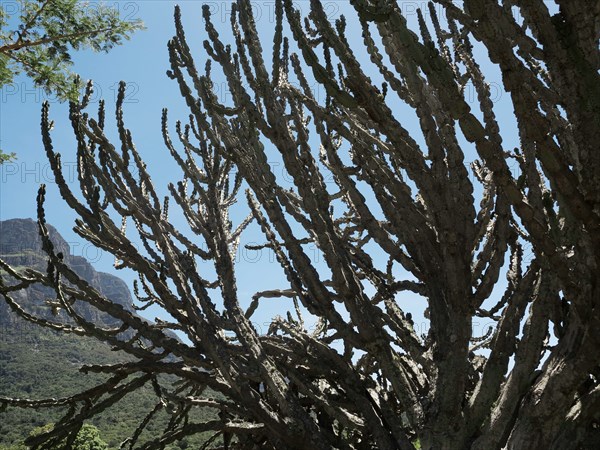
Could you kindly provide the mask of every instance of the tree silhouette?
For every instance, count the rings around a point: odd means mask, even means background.
[[[91,90],[69,113],[77,141],[81,193],[76,195],[61,174],[60,155],[53,151],[48,104],[42,110],[43,142],[63,199],[79,216],[74,230],[140,275],[134,290],[142,307],[158,304],[174,319],[151,324],[117,306],[82,281],[55,254],[45,226],[43,186],[38,195],[38,221],[48,259],[48,271],[18,273],[0,262],[10,279],[0,288],[7,302],[25,319],[65,332],[92,335],[135,357],[130,364],[83,366],[82,371],[109,374],[106,382],[74,397],[44,400],[0,398],[5,405],[32,407],[70,405],[69,412],[53,430],[28,442],[42,447],[78,430],[82,422],[146,383],[153,384],[158,400],[128,444],[132,449],[145,425],[161,409],[173,416],[162,437],[140,448],[158,448],[194,433],[213,430],[222,448],[259,449],[486,449],[591,448],[598,444],[599,361],[600,163],[600,53],[598,49],[600,5],[582,1],[558,1],[558,12],[552,14],[542,0],[505,2],[464,0],[462,8],[448,0],[435,0],[426,14],[418,10],[418,32],[412,31],[397,2],[352,1],[354,30],[360,28],[371,71],[348,42],[349,24],[343,16],[331,24],[319,0],[310,1],[310,14],[304,19],[289,0],[276,1],[274,39],[267,63],[249,1],[235,1],[231,17],[232,46],[225,44],[204,7],[206,61],[202,72],[195,64],[176,8],[176,36],[168,43],[171,71],[190,110],[188,122],[170,126],[166,109],[161,120],[165,146],[181,168],[182,180],[168,185],[170,196],[160,200],[123,117],[124,84],[115,107],[119,142],[112,145],[104,130],[104,104],[95,119],[84,112]],[[246,297],[237,289],[235,255],[244,229],[255,220],[285,274],[286,285]],[[20,308],[12,294],[35,283],[51,286],[74,324],[45,321]],[[508,126],[498,119],[482,67],[498,69],[513,109],[520,146],[507,149],[502,140]],[[294,307],[274,318],[266,335],[259,333],[250,320],[264,298],[287,298]],[[84,301],[123,322],[119,329],[101,329],[76,314],[73,301]],[[429,329],[420,335],[399,298],[424,307]],[[220,418],[202,424],[187,419],[190,409],[199,407],[218,409]],[[232,101],[223,104],[214,92],[214,66],[226,78]],[[169,199],[181,209],[190,230],[177,230],[168,219]],[[284,188],[268,161],[272,153],[282,160],[293,189]],[[234,227],[229,212],[248,204],[250,215]],[[405,128],[406,107],[416,116],[421,133]],[[308,257],[308,245],[317,245],[325,264],[317,265]],[[474,108],[465,97],[467,84],[474,86],[478,98]],[[473,328],[479,320],[493,324],[482,337]],[[180,379],[174,386],[159,381],[163,373]],[[168,329],[184,334],[185,342],[173,338]],[[532,245],[532,258],[523,258],[525,245]],[[327,93],[319,98],[314,81]]]

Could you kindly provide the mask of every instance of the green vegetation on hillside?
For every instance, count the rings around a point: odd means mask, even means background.
[[[97,374],[82,375],[78,369],[84,364],[101,363],[105,364],[123,362],[123,356],[112,351],[109,346],[92,339],[65,335],[19,321],[10,326],[4,325],[0,329],[0,397],[16,397],[36,399],[51,397],[55,398],[68,396],[102,382],[105,378]],[[145,415],[158,401],[151,386],[147,386],[119,403],[117,408],[109,409],[94,419],[91,425],[98,427],[100,439],[107,443],[109,449],[117,449],[122,441],[132,434]],[[6,411],[0,413],[0,450],[17,450],[25,447],[18,445],[35,430],[53,423],[60,419],[64,411],[57,408],[32,410],[8,407]],[[167,424],[168,415],[159,413],[148,425],[141,437],[141,443],[159,435]],[[208,436],[197,435],[170,446],[170,450],[193,448],[199,448]],[[213,411],[199,411],[195,420],[200,421],[214,419]]]
[[[93,425],[88,424],[84,424],[78,434],[70,449],[71,450],[108,450],[108,445],[101,438],[98,428]],[[35,428],[30,434],[30,436],[35,436],[53,429],[54,425],[55,424],[51,423],[41,427]],[[6,446],[0,445],[0,450],[27,450],[26,446],[22,444]],[[66,450],[66,445],[58,446],[53,450]]]

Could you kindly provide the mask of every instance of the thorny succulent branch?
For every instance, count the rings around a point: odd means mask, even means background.
[[[436,1],[419,14],[415,33],[397,2],[350,1],[372,71],[351,46],[346,30],[351,17],[330,22],[320,1],[312,0],[308,17],[302,17],[290,0],[277,0],[272,53],[264,52],[249,0],[237,0],[231,12],[232,45],[226,45],[204,7],[206,65],[200,73],[187,43],[178,7],[175,11],[176,34],[169,43],[170,72],[190,110],[188,124],[176,122],[173,138],[166,108],[161,118],[165,146],[182,171],[182,181],[168,185],[170,196],[161,202],[123,118],[124,83],[115,105],[119,142],[113,145],[104,130],[104,103],[96,120],[86,113],[87,97],[71,107],[70,117],[77,142],[80,196],[66,181],[51,141],[48,104],[41,113],[43,142],[63,199],[79,216],[75,232],[116,257],[117,265],[137,271],[136,296],[142,309],[150,304],[162,307],[175,321],[150,323],[116,305],[78,278],[55,254],[47,234],[43,206],[44,187],[40,191],[38,220],[51,271],[18,273],[0,260],[10,282],[3,281],[0,290],[12,309],[26,320],[66,332],[91,335],[133,356],[135,362],[85,367],[81,370],[110,374],[111,380],[72,398],[35,401],[0,398],[0,404],[28,407],[72,405],[72,411],[52,432],[30,441],[40,449],[76,432],[83,421],[115,402],[115,388],[122,395],[151,380],[159,400],[127,444],[132,449],[154,412],[172,404],[173,419],[162,437],[139,448],[160,448],[189,434],[210,431],[225,449],[411,449],[418,438],[422,449],[579,448],[598,436],[598,403],[600,295],[600,157],[596,147],[600,139],[600,9],[583,1],[561,2],[553,15],[542,1]],[[237,288],[235,255],[244,229],[256,221],[267,242],[254,248],[271,248],[288,284],[246,297]],[[54,288],[59,303],[75,321],[71,326],[36,318],[17,304],[10,294],[36,282]],[[520,145],[507,149],[481,59],[497,68],[514,110]],[[249,319],[266,299],[293,299],[294,309],[274,318],[267,334],[260,334]],[[81,300],[119,320],[120,328],[105,330],[79,317],[68,299]],[[232,100],[226,105],[213,93],[212,72],[216,68],[227,80]],[[235,228],[228,212],[240,200],[243,186],[251,214]],[[221,419],[201,424],[187,421],[191,407],[216,409]],[[169,197],[182,211],[189,232],[176,229],[168,218]],[[422,136],[404,125],[397,103],[413,109]],[[281,160],[292,189],[281,186],[268,160],[273,156]],[[184,388],[174,390],[157,382],[159,373],[177,376]],[[317,245],[326,268],[317,268],[306,250],[306,243]],[[427,331],[421,334],[408,310],[423,310]],[[465,90],[468,82],[476,89],[477,102],[470,105]],[[127,224],[134,226],[142,247],[134,246]],[[523,245],[532,243],[533,259],[523,258]],[[479,320],[488,320],[482,335],[473,332]],[[168,329],[184,334],[186,343],[173,338]],[[326,91],[320,99],[314,82]],[[206,397],[209,387],[219,398]],[[517,162],[520,175],[509,170]]]

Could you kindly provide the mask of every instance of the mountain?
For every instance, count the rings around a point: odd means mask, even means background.
[[[46,273],[48,256],[42,249],[41,239],[39,235],[37,223],[30,219],[13,219],[0,222],[0,258],[18,270],[30,268]],[[124,281],[113,275],[96,271],[90,263],[83,257],[73,255],[70,246],[53,226],[48,226],[48,232],[57,253],[61,252],[64,256],[64,261],[83,279],[89,282],[92,286],[114,302],[119,303],[129,310],[133,310],[131,294]],[[45,301],[55,299],[54,290],[41,286],[34,286],[26,291],[21,291],[15,294],[14,298],[25,308],[44,318],[54,320],[58,319],[52,314],[52,309]],[[85,319],[104,326],[111,326],[117,324],[113,319],[82,302],[78,302],[74,307]],[[4,302],[0,302],[0,326],[13,322],[18,319],[15,315],[9,312],[9,306]],[[65,313],[59,311],[58,318],[60,320]],[[64,321],[69,320],[63,316]]]
[[[22,397],[35,399],[68,396],[101,382],[105,377],[92,374],[84,375],[77,370],[84,364],[115,363],[132,359],[126,355],[112,351],[109,346],[95,339],[68,335],[41,327],[26,321],[15,314],[0,296],[0,397]],[[47,266],[47,256],[42,250],[36,222],[30,219],[13,219],[0,222],[0,257],[19,271],[29,267],[45,273]],[[99,428],[102,439],[108,443],[111,449],[116,449],[123,440],[131,434],[146,414],[157,402],[152,387],[147,386],[126,398],[90,422]],[[119,278],[110,274],[99,272],[83,257],[74,255],[70,246],[54,227],[49,226],[48,230],[57,252],[62,252],[66,263],[81,277],[108,298],[133,311],[132,297],[126,284]],[[4,412],[0,412],[0,450],[19,443],[35,428],[58,420],[65,411],[42,409],[38,410],[9,408]],[[12,296],[26,310],[44,318],[69,322],[63,310],[55,316],[46,301],[55,299],[55,293],[49,288],[35,286]],[[81,302],[76,302],[74,306],[86,319],[104,326],[114,324],[114,320]],[[164,413],[153,420],[142,436],[142,441],[157,436],[167,424],[168,418]],[[191,448],[200,448],[206,436],[196,436],[166,448],[173,450]],[[199,411],[196,420],[213,418],[208,412]]]

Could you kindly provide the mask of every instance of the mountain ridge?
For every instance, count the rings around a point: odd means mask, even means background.
[[[8,219],[0,222],[0,258],[18,270],[28,267],[42,272],[46,271],[48,257],[42,249],[41,239],[39,235],[37,223],[31,219]],[[120,304],[130,311],[134,310],[132,297],[128,287],[124,281],[114,275],[96,270],[86,258],[72,254],[70,245],[53,226],[48,225],[48,232],[57,253],[61,252],[67,265],[81,277],[113,302]],[[15,299],[23,306],[35,309],[35,313],[46,319],[58,320],[67,322],[68,318],[64,317],[64,313],[55,316],[45,302],[49,298],[54,297],[52,289],[41,286],[34,286],[24,293],[15,293]],[[114,320],[82,302],[78,302],[77,308],[84,318],[100,325],[111,326],[116,325]],[[9,308],[6,302],[0,302],[0,326],[8,320],[14,320],[13,316],[7,312]]]
[[[14,312],[0,296],[0,397],[16,397],[36,399],[65,397],[88,388],[103,380],[96,374],[83,375],[78,368],[85,364],[113,364],[132,360],[131,356],[113,350],[108,344],[89,337],[73,336],[28,322]],[[46,273],[48,257],[42,250],[36,221],[30,219],[12,219],[0,221],[0,257],[19,271],[28,267]],[[109,443],[109,449],[116,449],[124,439],[131,435],[139,423],[157,401],[153,388],[145,386],[113,408],[92,419],[91,423],[98,427],[104,440]],[[96,271],[91,263],[81,256],[73,255],[71,246],[54,227],[48,225],[48,231],[56,252],[62,252],[66,264],[107,298],[133,311],[132,296],[125,282],[112,274]],[[0,450],[10,450],[20,443],[35,428],[58,420],[65,411],[48,409],[36,410],[9,407],[5,412],[0,412]],[[53,321],[66,323],[70,320],[62,310],[56,316],[46,301],[56,297],[52,288],[37,285],[11,295],[28,312]],[[115,319],[78,300],[73,306],[85,319],[103,326],[113,326]],[[147,439],[159,436],[168,422],[168,415],[161,413],[149,425],[141,437]],[[174,450],[201,447],[207,436],[198,435],[169,446],[166,450]],[[199,411],[199,419],[211,413]]]

